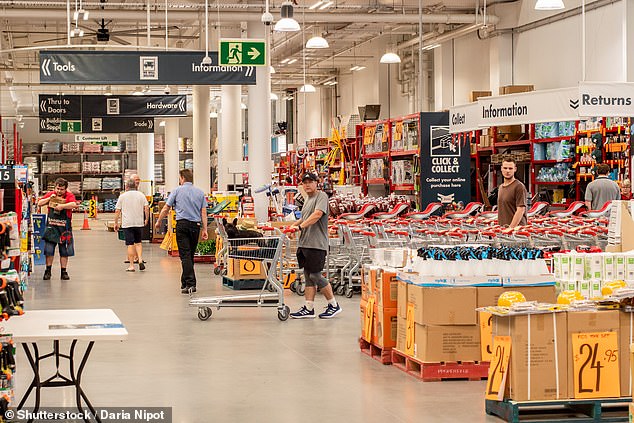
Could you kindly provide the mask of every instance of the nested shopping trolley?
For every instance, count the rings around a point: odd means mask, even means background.
[[[204,321],[210,318],[212,314],[212,308],[231,307],[277,307],[279,321],[287,321],[291,310],[284,302],[284,286],[277,276],[277,271],[284,246],[288,244],[288,238],[282,233],[276,236],[256,238],[248,238],[224,239],[227,248],[226,255],[229,259],[260,261],[266,275],[266,280],[259,293],[229,295],[206,297],[194,297],[190,299],[189,306],[198,308],[198,318]]]

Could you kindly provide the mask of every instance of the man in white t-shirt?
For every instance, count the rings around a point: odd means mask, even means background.
[[[119,220],[125,236],[125,241],[129,263],[128,272],[135,272],[134,266],[135,258],[138,258],[139,270],[145,270],[145,264],[142,257],[142,247],[141,240],[143,227],[147,225],[149,217],[149,207],[148,202],[144,194],[138,191],[135,181],[132,179],[126,182],[126,192],[120,195],[117,201],[115,213],[115,233],[120,229]]]

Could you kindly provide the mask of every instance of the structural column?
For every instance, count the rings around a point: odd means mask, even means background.
[[[193,163],[194,185],[207,193],[211,191],[210,160],[210,91],[209,86],[194,86],[193,91]]]
[[[269,61],[267,53],[267,66],[259,67],[257,71],[256,86],[249,86],[248,93],[248,131],[249,137],[248,142],[249,182],[253,190],[270,183],[273,167],[271,156],[271,107],[270,94],[271,90]],[[268,209],[269,199],[265,193],[253,194],[256,218],[260,222],[268,221]],[[264,38],[267,42],[267,50],[269,50],[269,43],[270,35],[269,28],[260,22],[248,22],[248,38]]]
[[[165,186],[166,192],[172,192],[179,184],[179,151],[178,147],[179,127],[179,118],[171,118],[169,119],[165,119],[165,170]]]
[[[234,176],[229,173],[229,162],[242,161],[241,116],[241,85],[228,85],[221,88],[221,112],[219,113],[218,146],[218,190],[227,190],[229,185],[234,183]],[[241,177],[238,181],[239,176],[236,176],[236,183],[242,183]]]
[[[490,44],[489,56],[490,64],[490,89],[493,95],[498,95],[499,87],[513,84],[513,59],[512,34],[501,34],[498,36],[494,37],[489,40]]]
[[[154,133],[139,133],[137,136],[137,171],[141,181],[139,187],[139,191],[143,192],[146,195],[153,195],[152,189],[154,178]]]
[[[434,50],[435,99],[434,107],[436,111],[447,109],[453,105],[453,76],[454,72],[453,65],[453,41],[449,41],[444,43],[439,47]]]

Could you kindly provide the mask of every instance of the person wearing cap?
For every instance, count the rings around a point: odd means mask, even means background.
[[[323,313],[319,314],[319,318],[326,319],[332,318],[342,311],[334,296],[332,287],[327,279],[322,274],[328,249],[328,218],[329,208],[327,195],[323,192],[317,190],[318,175],[310,172],[302,174],[301,183],[307,195],[301,211],[301,218],[291,226],[299,228],[300,234],[297,252],[298,266],[303,269],[305,281],[305,304],[296,312],[289,315],[295,319],[315,318],[314,304],[317,288],[322,292],[328,302],[326,309]]]

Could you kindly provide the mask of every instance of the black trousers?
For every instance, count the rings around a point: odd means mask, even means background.
[[[193,287],[196,287],[196,278],[194,270],[194,257],[200,233],[201,225],[199,222],[194,222],[186,220],[178,220],[176,224],[176,239],[182,267],[181,284],[181,289]]]

